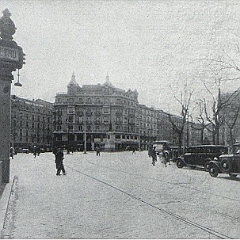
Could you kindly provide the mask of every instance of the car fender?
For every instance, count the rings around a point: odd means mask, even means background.
[[[209,162],[209,168],[212,166],[214,166],[218,168],[219,172],[221,172],[221,169],[218,161],[213,160]]]
[[[177,158],[176,161],[180,160],[181,161],[185,164],[183,165],[187,165],[185,161],[183,156],[181,156]]]

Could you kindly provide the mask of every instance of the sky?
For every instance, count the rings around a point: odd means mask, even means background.
[[[23,48],[26,55],[26,63],[20,71],[21,88],[12,85],[12,94],[29,99],[43,99],[54,103],[56,93],[65,91],[74,71],[78,85],[105,83],[107,73],[113,86],[126,90],[137,90],[139,94],[139,103],[175,114],[179,114],[180,106],[178,100],[182,94],[187,98],[188,92],[193,91],[193,102],[197,99],[208,96],[201,80],[207,81],[210,87],[216,90],[213,83],[214,77],[210,76],[206,64],[206,59],[228,54],[237,62],[240,57],[236,52],[236,46],[239,42],[240,30],[240,4],[236,1],[192,1],[188,0],[182,1],[149,1],[109,1],[37,0],[0,0],[0,12],[7,8],[12,13],[12,17],[17,29],[13,39]],[[230,91],[240,85],[237,81],[229,83],[222,83],[221,88]],[[13,84],[18,79],[15,71]],[[191,107],[195,107],[194,102]]]

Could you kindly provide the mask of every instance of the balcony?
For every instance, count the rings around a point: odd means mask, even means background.
[[[87,117],[88,116],[92,116],[92,112],[86,112]]]
[[[123,114],[123,112],[121,111],[116,111],[116,116],[122,116]]]

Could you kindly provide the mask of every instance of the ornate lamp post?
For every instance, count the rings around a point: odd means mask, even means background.
[[[0,116],[1,114],[0,121],[0,163],[2,167],[2,183],[9,183],[10,163],[9,153],[10,143],[10,133],[11,113],[10,109],[11,103],[10,95],[11,87],[11,83],[13,79],[12,71],[16,71],[17,69],[21,69],[24,63],[24,55],[22,48],[18,46],[16,42],[12,40],[12,36],[15,32],[16,28],[14,22],[10,19],[11,15],[8,9],[3,10],[3,15],[0,19],[0,82]]]

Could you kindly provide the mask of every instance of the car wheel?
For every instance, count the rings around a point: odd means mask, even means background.
[[[206,161],[204,165],[205,170],[208,171],[209,171],[209,162],[211,161],[207,160]]]
[[[213,166],[209,166],[209,174],[213,177],[217,177],[219,172],[218,168],[216,166],[212,165]]]
[[[229,176],[233,178],[237,177],[237,174],[229,173]]]
[[[231,163],[229,159],[222,159],[221,163],[220,164],[222,169],[227,172],[230,171],[231,171]]]
[[[183,161],[180,159],[178,159],[176,163],[176,164],[178,168],[182,168],[184,165]]]

